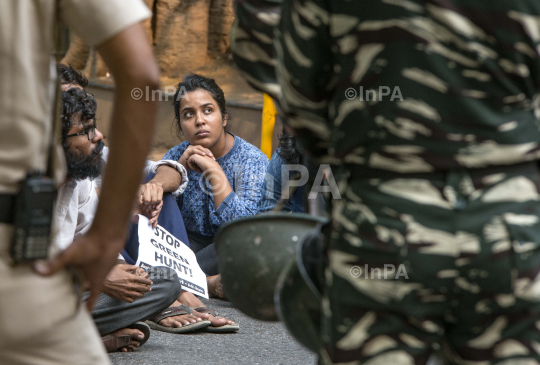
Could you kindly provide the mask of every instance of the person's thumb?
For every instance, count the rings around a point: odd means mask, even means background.
[[[95,303],[100,293],[100,291],[99,289],[91,288],[90,295],[86,302],[88,311],[91,312],[93,309]]]
[[[48,261],[44,260],[38,260],[33,264],[33,268],[36,273],[42,276],[50,276],[54,274],[64,268],[69,261],[70,250],[66,250],[62,252],[54,259]]]

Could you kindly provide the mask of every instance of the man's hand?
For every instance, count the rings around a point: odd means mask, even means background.
[[[161,183],[153,180],[148,183],[140,186],[139,193],[139,204],[134,214],[134,215],[139,214],[145,215],[149,220],[153,228],[157,227],[159,214],[163,206],[163,193],[164,191]]]
[[[163,199],[163,188],[161,183],[152,180],[146,184],[141,185],[139,192],[139,204],[143,204],[154,207],[161,203]]]
[[[145,278],[149,278],[149,275],[143,268],[139,267],[138,266],[134,273],[135,274],[141,277]]]
[[[148,278],[148,274],[141,268],[135,265],[119,264],[112,269],[105,280],[104,285],[103,293],[115,299],[121,300],[125,302],[131,303],[137,299],[142,297],[151,290],[152,281]],[[144,273],[142,275],[141,269]]]

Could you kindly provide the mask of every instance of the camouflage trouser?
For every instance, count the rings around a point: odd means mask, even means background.
[[[320,358],[321,364],[375,364],[388,365],[425,364],[431,353],[440,352],[450,364],[540,364],[540,358],[540,175],[532,164],[479,172],[464,171],[414,178],[380,178],[351,180],[342,187],[342,200],[333,201],[332,215],[334,228],[328,248],[329,266],[326,271],[322,334],[325,345]]]

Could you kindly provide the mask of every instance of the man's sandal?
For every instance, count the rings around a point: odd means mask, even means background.
[[[230,325],[226,324],[222,326],[214,326],[210,325],[202,330],[206,332],[219,333],[229,333],[238,332],[240,328],[239,324],[234,324]],[[217,318],[219,314],[215,311],[207,307],[199,307],[194,309],[196,311],[200,313],[207,313],[212,315]]]
[[[185,305],[170,307],[165,310],[159,314],[147,320],[146,322],[150,327],[152,329],[170,333],[186,333],[191,332],[210,326],[211,322],[207,320],[192,323],[178,327],[167,327],[159,324],[159,321],[170,317],[189,314],[190,316],[192,313],[192,309]]]
[[[129,335],[120,335],[110,334],[102,337],[102,342],[106,349],[108,353],[115,352],[119,350],[132,344],[134,339]],[[142,322],[137,322],[127,327],[127,328],[139,330],[143,333],[144,337],[142,340],[137,340],[139,343],[138,347],[142,346],[150,337],[150,327],[146,324]]]
[[[141,331],[145,337],[141,340],[136,340],[139,341],[139,347],[143,345],[149,339],[150,335],[150,329],[149,325],[143,322],[137,321],[139,322],[134,323],[126,328],[135,329]]]
[[[102,342],[105,347],[107,352],[110,353],[115,352],[124,347],[126,347],[132,344],[132,340],[131,336],[127,335],[121,335],[109,334],[102,337]]]

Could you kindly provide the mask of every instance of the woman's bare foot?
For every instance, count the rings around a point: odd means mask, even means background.
[[[123,347],[118,348],[117,351],[124,352],[133,352],[138,346],[139,348],[140,343],[144,338],[144,334],[140,331],[135,329],[125,328],[124,328],[111,333],[117,336],[123,336],[127,335],[131,337],[132,341],[130,345]]]
[[[208,290],[211,298],[212,297],[224,299],[225,298],[223,290],[222,282],[220,273],[219,275],[210,276],[206,278],[207,280]]]
[[[216,317],[209,313],[203,313],[193,310],[193,315],[203,319],[211,321],[211,326],[216,327],[220,327],[228,324],[231,325],[236,322],[220,316]],[[182,303],[192,308],[206,307],[202,301],[193,294],[186,291],[182,291],[178,299]]]
[[[192,315],[188,314],[184,314],[182,315],[174,316],[166,318],[158,322],[163,326],[168,327],[180,327],[184,325],[187,325],[199,322],[205,320],[209,320],[209,315],[201,316],[193,314]],[[175,301],[170,307],[180,306],[182,303]]]

